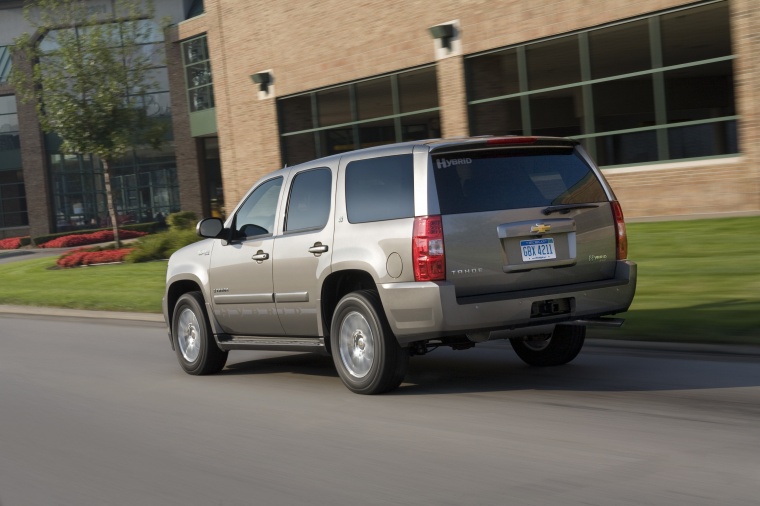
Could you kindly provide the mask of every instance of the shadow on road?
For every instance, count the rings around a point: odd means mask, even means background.
[[[572,363],[561,367],[535,368],[523,364],[512,352],[508,347],[478,348],[462,352],[442,349],[424,356],[412,358],[408,374],[401,387],[389,395],[416,395],[531,390],[592,392],[618,392],[692,390],[760,386],[760,369],[757,365],[757,357],[749,358],[703,354],[588,348]],[[288,373],[307,376],[334,377],[338,385],[339,380],[330,357],[314,354],[288,354],[229,364],[221,375],[250,375]]]

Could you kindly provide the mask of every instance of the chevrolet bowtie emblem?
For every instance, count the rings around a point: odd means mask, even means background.
[[[548,233],[551,229],[551,225],[540,224],[536,224],[536,225],[531,227],[530,232],[536,234],[543,234]]]

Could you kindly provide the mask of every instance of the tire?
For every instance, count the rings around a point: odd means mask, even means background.
[[[214,339],[205,309],[204,301],[200,292],[195,291],[186,293],[179,298],[174,311],[172,329],[172,337],[175,351],[181,366],[189,375],[207,375],[216,373],[223,369],[229,352],[220,350]]]
[[[563,365],[571,361],[577,356],[584,344],[586,331],[585,326],[563,325],[557,325],[551,335],[546,340],[516,339],[510,340],[512,346],[517,355],[528,365],[541,367]]]
[[[378,294],[370,289],[350,293],[342,298],[334,311],[330,333],[331,352],[336,368],[343,382],[352,392],[369,395],[387,392],[396,388],[401,384],[408,370],[410,356],[408,350],[399,345],[388,324]]]

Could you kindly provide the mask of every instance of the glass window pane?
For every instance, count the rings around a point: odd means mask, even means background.
[[[326,130],[319,132],[321,144],[321,156],[325,156],[349,151],[357,148],[354,142],[353,131],[352,127]]]
[[[670,158],[675,159],[721,155],[738,153],[738,147],[736,125],[736,121],[727,121],[706,124],[672,128],[668,129],[668,139],[670,151]]]
[[[348,86],[342,86],[337,88],[317,92],[317,99],[319,114],[319,127],[348,123],[352,121],[349,88]]]
[[[296,175],[292,184],[287,213],[285,230],[290,231],[323,228],[327,222],[330,210],[332,183],[332,174],[329,168],[304,171]]]
[[[580,87],[565,89],[531,95],[529,100],[531,119],[531,131],[532,135],[567,136],[579,135],[583,133],[583,105],[582,92]]]
[[[650,162],[658,160],[657,138],[655,131],[639,132],[606,136],[597,139],[597,161],[600,166]]]
[[[519,83],[516,48],[466,59],[468,77],[470,85],[469,94],[469,100],[476,100],[512,94],[520,92]]]
[[[468,164],[448,164],[451,154],[433,156],[433,165],[439,168],[435,172],[436,186],[441,207],[441,213],[445,215],[589,202],[606,201],[605,192],[591,168],[572,148],[554,149],[518,149],[508,148],[501,150],[477,151],[456,153],[456,157],[466,157]]]
[[[393,119],[389,119],[380,121],[368,123],[363,123],[358,126],[359,130],[360,148],[364,148],[382,145],[392,143],[396,141],[395,128]]]
[[[203,87],[194,89],[189,91],[191,112],[200,111],[214,107],[214,103],[212,89],[209,85]]]
[[[284,160],[286,164],[291,166],[317,158],[315,138],[315,133],[307,133],[296,135],[282,137],[284,156]]]
[[[732,62],[727,61],[707,65],[703,65],[664,72],[667,107],[667,114],[669,123],[704,119],[725,116],[735,115]]]
[[[295,97],[285,98],[279,101],[281,127],[283,133],[295,132],[310,129],[314,127],[312,117],[311,95],[300,95]]]
[[[470,106],[471,127],[471,135],[523,135],[523,130],[522,123],[521,102],[519,98],[513,98]]]
[[[358,114],[358,120],[364,120],[385,116],[389,116],[393,114],[393,102],[390,76],[382,78],[356,83],[356,91]]]
[[[405,116],[401,118],[401,127],[402,131],[401,136],[401,141],[408,141],[428,139],[441,137],[440,120],[440,115],[438,111],[432,111],[415,115]]]
[[[640,71],[647,70],[651,68],[648,20],[642,20],[597,30],[589,31],[589,47],[592,79],[596,79]]]
[[[593,95],[596,132],[602,132],[651,126],[655,124],[654,90],[651,75],[617,80],[594,84],[592,88]]]
[[[0,115],[12,114],[17,112],[16,105],[16,99],[14,95],[10,95],[6,96],[0,96]],[[0,120],[4,120],[6,118],[0,118]]]
[[[566,36],[558,39],[532,44],[526,46],[526,53],[529,89],[533,90],[579,82],[581,78],[578,36]]]
[[[249,237],[273,233],[277,205],[283,178],[279,177],[265,182],[255,189],[242,205],[235,218],[234,225],[235,230],[243,237]]]
[[[403,113],[439,107],[438,92],[435,66],[398,74],[398,81],[400,100],[400,111]]]
[[[360,223],[412,217],[414,213],[414,204],[413,191],[414,187],[412,155],[397,155],[350,162],[346,170],[346,201],[348,220],[352,223]]]
[[[667,66],[713,58],[731,55],[729,8],[728,2],[719,2],[699,7],[675,12],[661,16],[662,49],[664,65]]]

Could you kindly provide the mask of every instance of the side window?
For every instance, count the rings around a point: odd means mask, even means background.
[[[414,217],[414,179],[412,154],[373,158],[351,162],[346,167],[346,199],[348,222],[359,223]]]
[[[321,229],[326,225],[330,212],[332,188],[332,172],[326,167],[302,172],[296,175],[291,186],[286,217],[285,231],[289,232],[312,229]]]
[[[249,237],[272,234],[274,226],[276,210],[281,186],[283,181],[282,176],[263,183],[251,193],[236,215],[234,226],[237,238]]]

